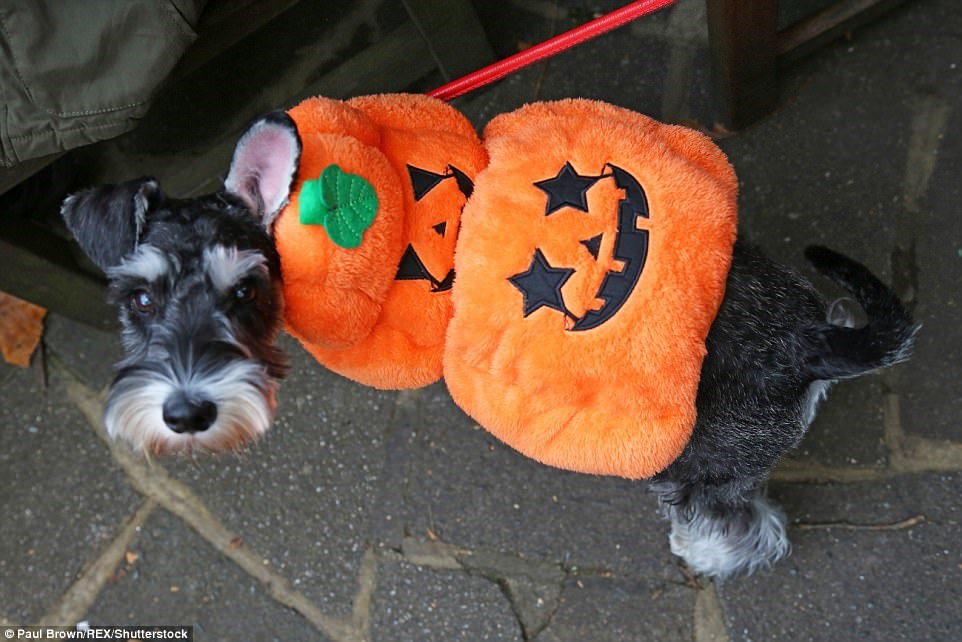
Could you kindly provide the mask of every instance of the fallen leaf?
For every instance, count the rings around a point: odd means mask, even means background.
[[[10,364],[24,368],[29,367],[30,358],[39,343],[43,329],[42,321],[46,313],[45,309],[0,291],[0,350],[4,359]]]
[[[125,559],[128,566],[132,565],[138,561],[139,557],[137,553],[130,551],[125,552]]]

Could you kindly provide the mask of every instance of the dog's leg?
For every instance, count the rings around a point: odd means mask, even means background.
[[[671,523],[670,547],[696,572],[722,579],[767,568],[789,552],[783,513],[765,496],[765,482],[776,462],[802,438],[830,384],[805,375],[802,367],[807,356],[804,341],[806,329],[825,320],[827,305],[814,289],[795,273],[765,258],[751,246],[736,242],[725,298],[707,341],[708,350],[696,401],[698,416],[689,445],[674,463],[652,480],[652,488]]]
[[[672,525],[670,539],[672,551],[682,557],[694,571],[720,578],[753,572],[771,565],[789,552],[783,513],[765,497],[765,481],[779,459],[800,441],[814,417],[818,405],[834,380],[854,377],[907,359],[918,328],[892,291],[862,265],[824,248],[811,248],[805,253],[816,267],[850,291],[868,316],[868,323],[856,329],[849,304],[838,302],[830,306],[804,278],[767,258],[751,245],[736,241],[725,296],[706,342],[707,351],[696,401],[698,416],[689,445],[673,464],[653,478],[652,487]]]
[[[720,579],[752,573],[769,567],[789,553],[790,547],[785,528],[785,517],[781,510],[766,497],[763,482],[752,489],[736,489],[729,485],[716,486],[706,483],[686,485],[676,481],[664,481],[651,484],[663,509],[671,521],[669,540],[672,553],[682,558],[693,572]]]

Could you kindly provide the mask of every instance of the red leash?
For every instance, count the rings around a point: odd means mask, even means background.
[[[623,25],[642,16],[674,3],[674,0],[637,0],[621,8],[511,56],[432,90],[428,95],[444,100],[450,100],[499,79],[522,68],[558,53]]]

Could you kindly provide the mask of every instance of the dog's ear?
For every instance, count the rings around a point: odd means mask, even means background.
[[[151,201],[161,196],[158,184],[153,178],[143,178],[114,185],[109,185],[88,189],[67,197],[62,204],[61,212],[67,226],[82,249],[96,265],[106,272],[108,268],[116,266],[135,249],[140,238]]]
[[[275,111],[261,117],[252,123],[240,138],[235,148],[225,185],[227,191],[241,198],[253,213],[261,218],[265,226],[269,229],[274,219],[288,200],[292,183],[296,175],[301,151],[301,140],[294,122],[284,111]]]

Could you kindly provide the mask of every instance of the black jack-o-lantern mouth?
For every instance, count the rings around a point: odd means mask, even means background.
[[[454,276],[453,268],[440,280],[433,276],[421,260],[412,244],[408,244],[400,260],[395,280],[427,280],[431,285],[431,292],[441,292],[450,290],[453,286]],[[432,229],[446,225],[442,223]],[[443,232],[438,233],[443,236]]]
[[[413,190],[415,202],[419,202],[440,184],[450,179],[454,179],[466,202],[473,190],[473,182],[465,173],[452,165],[448,165],[444,173],[437,173],[408,164],[407,167]],[[435,277],[425,265],[415,249],[413,244],[409,243],[401,257],[396,275],[396,280],[427,280],[431,285],[431,292],[443,292],[451,290],[454,280],[454,270],[450,269],[441,279]],[[449,231],[447,221],[442,221],[430,227],[438,236],[444,238]]]
[[[612,178],[616,187],[624,191],[624,197],[618,203],[616,234],[613,246],[613,258],[622,263],[622,270],[607,270],[595,297],[603,302],[599,308],[587,310],[581,318],[571,312],[565,302],[561,288],[575,272],[575,268],[551,265],[540,247],[535,249],[528,269],[508,279],[523,295],[523,316],[527,317],[542,306],[557,310],[573,321],[566,329],[572,331],[582,331],[596,328],[608,321],[622,308],[636,287],[646,263],[648,252],[648,230],[637,228],[638,219],[649,219],[648,199],[639,181],[627,171],[610,163],[606,164],[602,173],[596,176],[579,175],[570,162],[566,162],[556,176],[532,184],[548,196],[544,216],[549,217],[559,210],[568,207],[589,214],[587,193],[594,184],[603,179]],[[602,234],[579,241],[596,261],[600,250]]]

